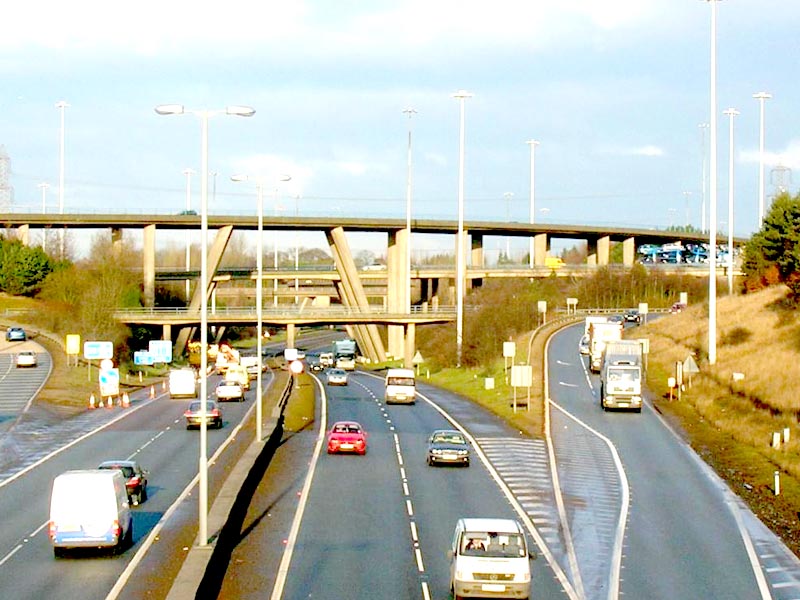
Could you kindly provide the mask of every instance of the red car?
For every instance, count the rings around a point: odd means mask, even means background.
[[[342,452],[353,452],[362,455],[366,454],[367,446],[367,434],[359,423],[351,421],[341,421],[334,424],[328,434],[327,453],[332,454]]]

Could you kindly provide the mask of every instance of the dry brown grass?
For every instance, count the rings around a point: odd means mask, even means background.
[[[708,343],[707,305],[697,305],[680,314],[656,320],[637,332],[637,337],[650,337],[648,385],[655,394],[657,407],[681,427],[689,442],[750,505],[756,513],[798,553],[800,549],[800,433],[797,427],[800,403],[795,391],[800,375],[800,316],[787,300],[787,290],[781,286],[756,293],[719,299],[717,320],[718,342],[716,365],[710,366],[707,361]],[[668,401],[667,377],[675,375],[675,362],[684,360],[694,354],[701,371],[682,394],[681,402]],[[771,448],[772,434],[786,429],[790,430],[790,441],[777,450]],[[773,484],[775,470],[781,473],[781,496],[774,497]],[[733,373],[743,373],[743,380],[734,381]]]

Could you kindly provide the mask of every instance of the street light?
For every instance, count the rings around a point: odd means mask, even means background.
[[[294,301],[296,305],[299,304],[299,280],[298,276],[299,270],[299,245],[298,230],[294,229],[294,249],[295,277],[294,284],[295,296]],[[300,194],[294,196],[295,202],[295,218],[299,217],[299,204]],[[286,181],[291,180],[290,176]]]
[[[728,198],[728,258],[727,262],[728,280],[728,294],[733,295],[733,240],[734,218],[734,117],[741,113],[734,108],[729,108],[722,113],[729,117],[729,165]]]
[[[709,123],[700,123],[698,126],[701,132],[702,173],[701,188],[701,233],[706,233],[706,201],[707,189],[706,185],[707,179],[707,157],[705,140],[706,132],[709,128]]]
[[[257,399],[256,406],[256,441],[262,441],[262,374],[263,362],[262,351],[263,329],[262,301],[263,291],[263,180],[255,179],[257,198],[258,229],[257,236],[257,267],[256,290],[257,334],[257,376],[256,395]],[[246,175],[234,175],[230,179],[235,182],[245,182],[253,179]],[[281,177],[278,181],[288,181],[292,178],[287,175]]]
[[[402,112],[408,116],[407,169],[406,196],[406,254],[405,258],[406,268],[405,278],[406,288],[405,308],[407,313],[411,313],[411,218],[412,196],[412,129],[411,122],[412,116],[418,112],[413,108],[406,108]]]
[[[717,242],[716,238],[717,220],[717,88],[716,74],[717,66],[717,54],[716,50],[717,40],[717,0],[703,0],[711,3],[710,60],[710,179],[709,183],[710,193],[709,253],[709,320],[708,359],[710,365],[714,365],[716,361],[717,347],[717,339],[716,264]]]
[[[64,210],[64,196],[65,174],[65,109],[71,105],[62,100],[56,103],[55,107],[59,109],[60,113],[59,159],[59,214],[63,214]],[[64,259],[64,228],[59,229],[59,258]]]
[[[200,367],[200,421],[199,482],[199,546],[206,546],[208,542],[207,524],[208,510],[208,477],[206,403],[208,396],[208,359],[207,355],[208,339],[208,311],[207,302],[208,280],[208,263],[207,259],[208,241],[208,121],[211,116],[222,114],[247,117],[251,116],[256,112],[253,108],[241,106],[232,106],[219,110],[188,110],[181,104],[166,104],[155,107],[155,112],[160,115],[181,115],[187,113],[196,115],[201,121],[201,275],[200,334],[201,338]]]
[[[506,209],[507,224],[511,222],[511,202],[514,196],[513,192],[505,192],[504,197],[506,201]],[[510,263],[510,236],[506,236],[506,260],[509,265]]]
[[[763,222],[765,209],[764,205],[765,201],[764,180],[764,157],[765,135],[765,100],[773,98],[770,93],[762,91],[752,95],[754,99],[759,100],[760,108],[759,146],[759,185],[758,228],[760,229]]]
[[[464,241],[464,181],[465,127],[465,100],[474,95],[464,90],[460,90],[451,96],[459,101],[460,107],[459,165],[458,204],[458,225],[456,245],[456,269],[457,321],[456,344],[456,357],[457,367],[461,366],[463,339],[464,286],[465,272]]]
[[[530,146],[530,206],[529,219],[532,226],[535,222],[535,147],[539,145],[539,141],[532,139],[525,142]],[[534,266],[534,236],[531,234],[529,245],[529,266],[532,270]]]
[[[47,182],[38,183],[38,187],[42,190],[42,215],[46,214],[46,199],[47,191],[50,186]],[[46,254],[47,242],[47,229],[43,229],[42,244],[42,249]]]
[[[189,167],[182,172],[186,177],[186,213],[187,215],[191,214],[191,177],[196,172]],[[191,263],[190,252],[190,232],[187,228],[185,235],[186,244],[185,253],[185,269],[188,273]],[[185,298],[188,306],[190,300],[190,281],[188,277],[185,281]]]

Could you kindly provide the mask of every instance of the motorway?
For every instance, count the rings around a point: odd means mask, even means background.
[[[565,329],[553,337],[548,349],[552,443],[524,438],[496,417],[453,394],[420,383],[416,406],[384,406],[382,379],[363,373],[352,374],[348,387],[330,387],[313,380],[320,395],[315,422],[287,434],[250,504],[239,542],[227,565],[211,565],[225,574],[218,590],[204,590],[202,598],[449,598],[447,550],[457,517],[498,516],[521,520],[539,557],[533,564],[532,598],[727,598],[788,600],[800,597],[800,563],[753,516],[666,425],[648,403],[642,414],[601,411],[597,397],[598,377],[590,375],[576,349],[583,325]],[[137,398],[128,412],[97,410],[46,429],[50,447],[65,446],[53,456],[19,451],[17,466],[0,469],[0,514],[13,515],[0,530],[0,597],[17,599],[78,598],[164,598],[188,545],[192,545],[192,510],[181,509],[167,519],[177,499],[190,493],[197,468],[197,431],[186,431],[181,414],[186,401],[171,401],[164,395]],[[67,469],[93,466],[105,459],[134,457],[152,472],[148,501],[134,509],[134,547],[119,555],[55,560],[46,533],[49,490],[53,476]],[[252,406],[252,390],[245,403],[225,403],[225,429],[209,431],[210,455],[224,443],[233,442],[210,468],[212,496],[248,442],[245,435],[230,436]],[[425,461],[426,438],[434,428],[463,426],[475,447],[470,468],[428,467]],[[325,428],[338,419],[357,419],[370,434],[367,456],[329,456],[321,446]],[[156,525],[164,526],[158,540],[120,592],[109,593]]]

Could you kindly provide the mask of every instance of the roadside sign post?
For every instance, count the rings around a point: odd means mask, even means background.
[[[420,366],[424,361],[424,360],[419,350],[418,349],[412,359],[412,363],[416,369],[416,374],[418,378],[419,372]]]
[[[538,313],[542,315],[542,324],[546,324],[547,302],[544,300],[539,300],[537,303],[537,307]]]
[[[647,316],[649,309],[648,303],[644,302],[640,302],[638,309],[640,316],[641,314],[643,324],[647,324]]]
[[[688,385],[691,389],[691,383],[692,375],[696,374],[700,372],[699,368],[695,360],[692,355],[689,355],[684,361],[682,365],[682,372],[688,376]]]
[[[513,364],[513,360],[515,356],[516,351],[515,342],[511,341],[503,342],[504,371],[505,375],[505,383],[508,384],[508,377],[509,363]]]
[[[80,353],[80,344],[81,336],[78,334],[66,334],[66,351],[68,359],[68,366],[70,366],[74,356],[74,366],[78,366],[78,357]]]
[[[87,381],[91,381],[91,361],[96,360],[111,359],[113,356],[113,343],[109,341],[85,341],[83,348],[84,359],[87,360]]]
[[[578,299],[573,297],[566,298],[567,310],[568,315],[577,313],[577,307]]]
[[[517,387],[527,387],[527,411],[530,411],[530,405],[531,401],[530,396],[530,391],[532,384],[532,369],[531,365],[512,365],[511,370],[511,384],[513,388],[513,412],[517,413]]]

